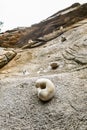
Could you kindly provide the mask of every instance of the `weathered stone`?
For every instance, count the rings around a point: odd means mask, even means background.
[[[71,47],[65,50],[65,52],[63,54],[64,58],[68,60],[72,60],[79,64],[83,64],[81,65],[87,64],[87,51],[86,53],[87,49],[86,51],[87,47],[87,46],[84,46],[84,44],[82,45],[78,45],[77,49],[76,47],[75,49],[75,45],[74,45]]]
[[[51,40],[63,34],[64,32],[67,31],[67,29],[69,29],[69,27],[72,27],[73,24],[75,24],[77,22],[81,21],[81,20],[84,20],[85,18],[87,18],[87,4],[80,5],[80,4],[76,3],[76,5],[73,5],[68,8],[64,9],[64,10],[60,11],[53,15],[54,15],[46,19],[46,20],[44,20],[41,22],[37,24],[33,25],[30,27],[29,28],[17,28],[12,30],[8,30],[8,31],[6,31],[5,33],[3,33],[3,35],[2,34],[0,36],[1,41],[0,41],[0,45],[1,47],[17,47],[20,48],[20,47],[23,48],[24,47],[24,48],[28,48],[28,46],[29,46],[29,48],[36,47],[38,46],[37,42],[41,42],[39,40],[42,40],[43,42],[46,42],[48,41]],[[34,45],[34,46],[29,46],[29,43],[28,43],[29,39],[32,39],[32,41],[38,41],[36,42],[37,45],[36,46]],[[63,39],[62,41],[65,41],[65,39]],[[42,43],[41,44],[39,44],[39,46],[42,45]],[[28,45],[27,44],[28,44]]]
[[[30,31],[26,28],[19,32],[23,34],[19,42],[16,42],[16,47],[21,47],[26,46],[29,39],[40,41],[32,45],[32,47],[36,47],[38,48],[26,49],[22,49],[14,48],[15,52],[17,52],[17,56],[10,62],[3,67],[0,71],[0,130],[87,130],[87,4],[82,5],[74,4],[74,5],[66,9],[59,12],[40,23],[32,26],[32,30]],[[37,92],[35,88],[35,82],[40,78],[46,78],[51,80],[54,84],[56,88],[56,92],[54,98],[47,102],[43,102],[38,99]],[[2,49],[0,49],[0,61],[5,64],[9,60],[7,59],[12,59],[12,55],[15,55],[13,51],[4,48],[4,54]],[[58,68],[54,70],[50,69],[50,63],[57,63]],[[7,32],[10,33],[10,37],[14,35],[16,37],[19,31],[16,30]],[[65,44],[61,44],[61,40],[60,40],[62,36],[66,36],[67,40],[66,39]],[[43,40],[45,40],[46,46],[42,45],[38,47],[36,46]],[[61,25],[64,27],[60,29]],[[38,37],[42,37],[39,40]],[[46,24],[43,23],[46,22]],[[10,46],[10,41],[9,44]]]
[[[5,54],[6,58],[7,56],[8,62],[13,59],[16,55],[16,52],[14,51],[7,51]]]
[[[61,37],[61,42],[62,42],[66,41],[66,37],[64,36]]]
[[[1,68],[8,63],[7,57],[4,55],[0,55],[0,68]]]
[[[16,52],[12,51],[4,51],[3,49],[2,54],[1,56],[0,54],[0,68],[2,68],[4,66],[11,60],[16,56]]]
[[[50,64],[51,68],[54,69],[58,68],[59,64],[58,66],[58,63],[54,62]]]

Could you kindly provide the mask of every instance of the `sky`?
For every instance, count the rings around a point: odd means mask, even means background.
[[[0,21],[4,22],[2,29],[2,32],[8,30],[18,27],[28,27],[43,20],[57,12],[60,11],[60,10],[72,5],[74,3],[78,2],[82,4],[83,3],[87,3],[87,0],[0,0]]]

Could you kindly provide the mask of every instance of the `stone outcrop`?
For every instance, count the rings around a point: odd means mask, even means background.
[[[81,4],[77,3],[70,6],[70,7],[58,12],[52,16],[51,16],[45,20],[28,28],[19,28],[11,30],[6,31],[6,32],[1,34],[0,37],[0,46],[3,47],[15,47],[30,48],[39,46],[46,43],[47,41],[51,40],[60,35],[64,33],[63,32],[67,31],[68,27],[72,27],[70,26],[77,22],[83,20],[87,18],[87,4],[79,5]],[[32,44],[27,41],[32,40],[33,42]],[[42,38],[40,41],[41,36]]]
[[[0,45],[4,46],[5,41],[4,41],[7,37],[7,33],[15,37],[20,30],[20,35],[18,38],[16,43],[10,44],[8,39],[4,47],[13,47],[14,49],[10,48],[4,49],[6,48],[1,48],[0,53],[0,62],[4,66],[0,70],[0,130],[87,130],[87,4],[81,5],[77,3],[70,7],[59,12],[50,17],[38,24],[36,24],[29,28],[20,28],[13,30],[0,34],[2,41]],[[44,102],[38,99],[37,92],[35,85],[36,81],[40,78],[46,78],[51,80],[55,86],[56,92],[54,97],[49,102]],[[52,64],[55,69],[50,68]],[[29,29],[32,28],[30,33]]]
[[[16,52],[11,50],[12,51],[7,51],[3,50],[1,55],[0,56],[0,68],[4,67],[4,66],[16,56]]]

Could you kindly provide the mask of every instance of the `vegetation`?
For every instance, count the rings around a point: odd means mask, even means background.
[[[0,31],[1,33],[1,28],[3,24],[4,23],[0,21]]]

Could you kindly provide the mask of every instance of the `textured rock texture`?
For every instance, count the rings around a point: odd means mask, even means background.
[[[77,3],[70,7],[59,12],[50,17],[38,24],[32,26],[32,32],[29,32],[29,28],[16,29],[16,33],[13,30],[0,34],[3,39],[7,38],[7,33],[13,36],[17,36],[19,29],[21,33],[20,38],[14,45],[6,43],[1,45],[5,47],[11,47],[9,48],[1,48],[0,53],[0,64],[2,60],[6,65],[0,69],[0,130],[87,130],[87,4],[81,5]],[[36,80],[43,77],[51,80],[55,84],[56,88],[56,93],[53,99],[47,102],[43,102],[39,100],[37,94],[36,90],[35,85]],[[6,58],[9,57],[10,59],[15,52],[16,55],[10,62],[6,63]],[[52,69],[50,65],[53,63],[57,63],[55,64],[59,66],[55,69]],[[43,34],[39,35],[41,32],[37,29],[42,26],[44,29]],[[48,23],[47,27],[43,22]],[[36,30],[37,33],[31,33]],[[63,37],[67,40],[62,40]],[[61,20],[65,18],[65,21]],[[14,46],[14,49],[10,48]],[[5,56],[3,52],[3,51],[5,51]],[[36,34],[38,35],[36,38]],[[55,24],[55,29],[54,27]]]
[[[10,50],[7,51],[3,49],[0,49],[1,52],[0,53],[1,53],[0,58],[0,68],[2,68],[4,66],[16,56],[16,52],[12,50],[8,51]]]
[[[5,33],[0,36],[0,46],[3,47],[16,47],[31,48],[35,46],[38,46],[44,44],[49,40],[54,39],[54,38],[59,36],[60,35],[64,32],[67,31],[68,27],[72,27],[70,26],[77,22],[83,20],[87,18],[87,4],[79,5],[81,4],[77,3],[70,6],[70,7],[58,12],[52,16],[51,16],[45,20],[28,28],[19,28],[11,30],[6,31]],[[32,44],[28,41],[33,41]]]

